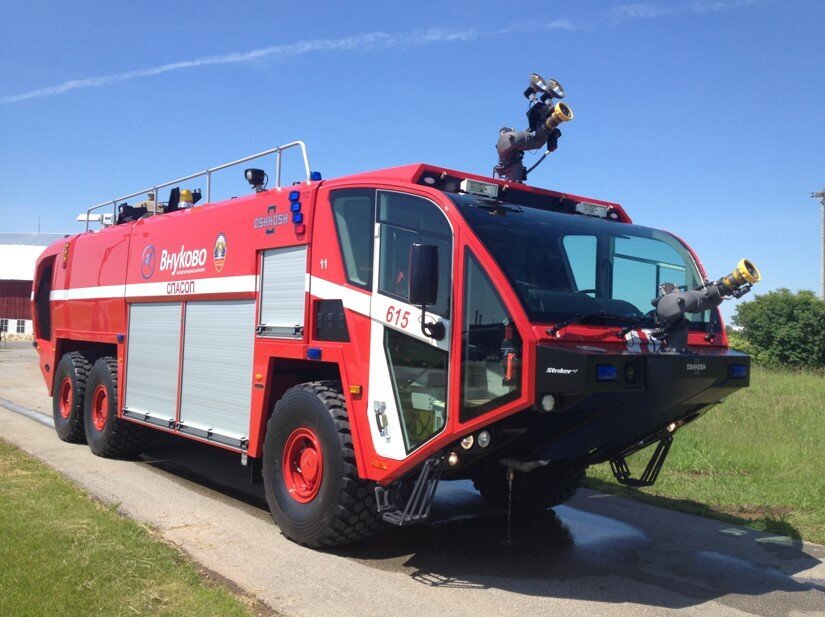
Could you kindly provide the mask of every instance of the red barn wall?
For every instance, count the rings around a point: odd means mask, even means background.
[[[8,280],[0,280],[0,318],[29,320],[32,318],[31,313],[31,306],[30,302],[32,287],[32,281]]]

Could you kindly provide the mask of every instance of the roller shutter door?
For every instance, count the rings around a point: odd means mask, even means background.
[[[133,414],[165,424],[172,422],[176,418],[181,324],[181,303],[143,303],[129,305],[129,333],[127,347],[127,372],[125,398],[125,408]]]
[[[217,301],[188,302],[186,307],[180,423],[182,431],[219,441],[238,447],[242,446],[248,435],[251,401],[255,304],[253,300]]]

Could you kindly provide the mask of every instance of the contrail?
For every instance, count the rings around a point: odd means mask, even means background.
[[[207,66],[233,64],[265,59],[285,59],[312,53],[354,51],[428,45],[437,43],[466,42],[521,30],[534,29],[548,30],[555,29],[573,29],[572,25],[564,19],[535,24],[517,24],[506,29],[493,32],[481,32],[470,29],[459,30],[433,29],[396,33],[377,32],[332,39],[305,40],[290,44],[270,46],[249,51],[207,56],[109,75],[70,80],[59,84],[19,94],[0,97],[0,104],[14,103],[25,100],[46,97],[84,88],[96,87],[181,70]]]
[[[219,55],[213,55],[114,74],[67,81],[59,84],[27,92],[0,98],[0,102],[5,104],[60,94],[79,89],[107,85],[118,82],[159,75],[164,73],[207,66],[232,64],[264,59],[285,59],[312,53],[380,49],[405,46],[418,46],[444,42],[460,42],[473,41],[484,35],[473,30],[430,29],[429,30],[390,34],[381,32],[331,39],[306,40],[290,44],[271,46],[244,52],[235,52]]]
[[[119,82],[154,76],[170,72],[207,66],[241,63],[265,59],[281,60],[313,53],[355,51],[431,45],[439,43],[470,42],[483,38],[503,36],[508,34],[555,30],[566,30],[570,31],[593,26],[593,24],[574,24],[565,18],[542,22],[535,21],[514,23],[494,31],[479,31],[472,29],[455,29],[439,28],[396,33],[375,32],[339,38],[306,40],[290,44],[276,45],[248,51],[207,56],[109,75],[70,80],[59,84],[18,94],[0,97],[0,104],[9,104],[31,99],[48,97],[80,89],[103,86]],[[641,2],[617,6],[605,14],[607,25],[615,26],[629,21],[679,15],[689,13],[706,13],[723,11],[756,4],[763,4],[771,0],[693,0],[687,3],[675,4],[656,2]]]

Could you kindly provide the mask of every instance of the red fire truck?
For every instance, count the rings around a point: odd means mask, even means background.
[[[113,207],[107,226],[89,231],[92,207],[86,217],[87,231],[51,245],[38,260],[32,298],[39,365],[54,402],[54,424],[61,440],[87,443],[95,454],[106,457],[135,456],[157,430],[232,451],[261,477],[273,518],[287,537],[312,547],[347,542],[368,536],[383,521],[399,525],[426,520],[439,479],[471,478],[485,499],[524,510],[548,508],[572,497],[588,465],[610,460],[619,481],[642,486],[654,481],[675,431],[749,383],[749,357],[730,350],[714,298],[743,292],[759,275],[747,260],[732,274],[711,284],[692,249],[670,233],[634,225],[620,204],[419,164],[326,180],[310,170],[304,144],[296,142],[265,152],[277,156],[277,183],[267,190],[262,170],[245,170],[253,189],[248,195],[210,204],[211,173],[228,165],[206,170],[207,203],[189,207],[200,193],[177,189],[191,176],[100,205]],[[280,185],[280,156],[289,147],[302,153],[306,177],[296,185]],[[631,477],[624,457],[651,444],[656,449],[642,477]],[[125,203],[143,192],[150,195],[142,207]],[[159,190],[175,184],[163,209]],[[660,310],[671,297],[671,311]]]

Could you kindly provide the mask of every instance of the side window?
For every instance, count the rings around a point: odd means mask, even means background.
[[[373,244],[375,189],[346,189],[331,192],[330,197],[335,224],[342,253],[347,279],[351,284],[370,289],[372,282]]]
[[[47,261],[44,260],[42,270],[38,275],[39,276],[35,298],[36,327],[35,332],[36,337],[42,339],[51,339],[51,321],[50,294],[52,287],[54,256]]]
[[[439,286],[437,303],[427,310],[444,317],[448,317],[450,304],[452,248],[452,233],[444,215],[432,202],[422,198],[401,193],[379,192],[378,218],[381,225],[381,253],[379,263],[379,292],[406,301],[409,297],[409,264],[410,248],[414,243],[433,244],[439,247]]]
[[[408,452],[423,444],[444,428],[446,418],[447,384],[447,353],[439,349],[391,329],[387,328],[385,332],[385,345],[398,406],[401,414],[405,445]]]
[[[521,352],[521,339],[511,317],[489,279],[474,256],[468,250],[464,281],[464,315],[462,336],[461,399],[462,397],[460,420],[464,422],[519,396],[521,377],[519,368]]]

